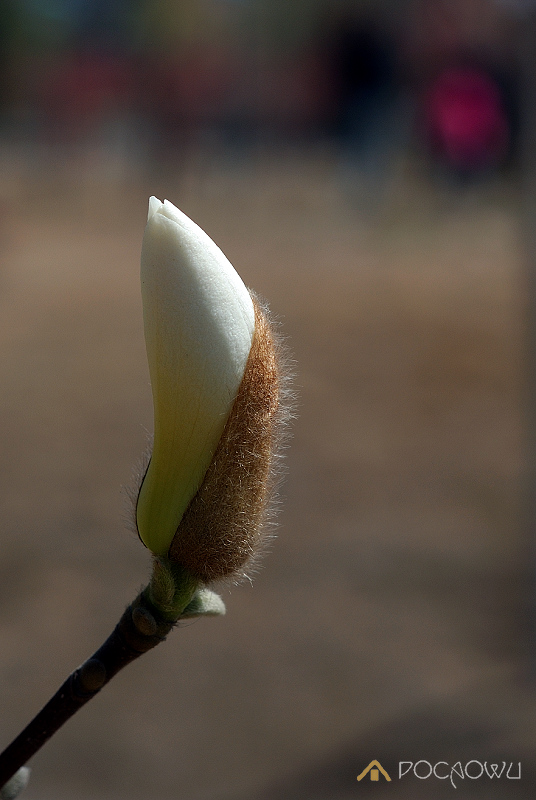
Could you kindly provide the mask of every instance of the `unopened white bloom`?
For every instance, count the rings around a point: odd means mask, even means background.
[[[243,377],[251,347],[255,324],[255,311],[249,292],[224,254],[196,224],[169,202],[152,197],[142,246],[141,277],[145,335],[154,404],[154,441],[151,459],[137,501],[136,518],[139,534],[148,548],[157,555],[165,555],[186,509],[202,483],[224,429]]]

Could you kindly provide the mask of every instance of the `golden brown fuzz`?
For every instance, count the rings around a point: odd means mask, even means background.
[[[276,343],[265,313],[254,296],[255,328],[250,352],[241,384],[223,433],[202,485],[188,507],[180,523],[167,556],[186,567],[192,575],[205,582],[209,582],[235,575],[254,558],[262,544],[262,525],[267,503],[272,487],[271,472],[274,448],[277,443],[278,433],[281,376],[276,355]]]

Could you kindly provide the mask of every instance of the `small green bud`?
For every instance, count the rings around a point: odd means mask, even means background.
[[[26,786],[29,780],[30,770],[27,766],[22,766],[4,786],[0,788],[0,800],[15,800]]]
[[[224,615],[226,611],[224,602],[218,594],[205,587],[197,591],[189,604],[184,610],[181,615],[181,619],[202,616],[219,616]]]

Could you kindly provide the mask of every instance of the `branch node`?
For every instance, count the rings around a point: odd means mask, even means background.
[[[78,690],[79,686],[83,694],[91,694],[100,690],[106,682],[107,678],[107,673],[104,664],[98,659],[93,657],[84,662],[75,674],[74,687],[75,692],[79,694]]]
[[[142,635],[149,636],[154,636],[157,631],[157,623],[154,617],[149,610],[140,606],[135,606],[132,612],[132,620],[136,628]]]

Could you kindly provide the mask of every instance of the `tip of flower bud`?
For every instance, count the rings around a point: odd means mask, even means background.
[[[3,787],[0,787],[0,800],[15,800],[26,786],[29,780],[30,772],[29,768],[23,765]]]
[[[148,213],[147,221],[149,221],[154,215],[164,204],[155,196],[151,196],[149,200]]]

